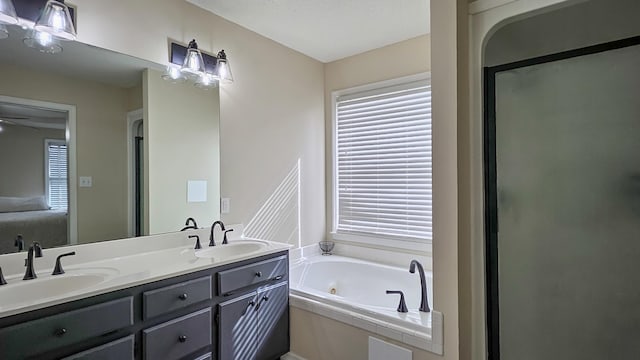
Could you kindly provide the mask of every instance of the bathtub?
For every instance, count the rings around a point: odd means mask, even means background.
[[[397,340],[419,348],[439,353],[442,342],[441,335],[442,315],[435,310],[429,313],[419,312],[420,298],[420,278],[417,272],[411,275],[407,268],[399,268],[351,258],[334,255],[326,256],[317,255],[291,263],[290,279],[291,305],[361,328],[370,332]],[[396,312],[399,302],[399,295],[386,294],[386,290],[399,290],[403,291],[409,312],[405,313]],[[426,272],[429,305],[433,308],[432,272]]]

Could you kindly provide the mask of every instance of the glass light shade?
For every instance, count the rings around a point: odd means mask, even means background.
[[[164,74],[161,76],[163,80],[169,81],[173,83],[180,83],[185,81],[186,80],[182,74],[180,70],[180,67],[176,65],[171,64],[167,66],[167,67]]]
[[[51,54],[55,54],[59,53],[63,50],[58,41],[55,37],[48,33],[32,29],[27,34],[27,35],[23,40],[24,44],[31,48],[35,49],[43,53]]]
[[[216,77],[221,83],[226,84],[232,83],[234,81],[232,73],[224,50],[221,50],[218,54],[218,59],[215,72]]]
[[[3,23],[13,25],[18,24],[19,21],[13,4],[11,0],[0,0],[0,23]]]
[[[217,86],[216,79],[212,74],[206,73],[202,73],[198,78],[198,79],[195,84],[196,87],[207,90],[210,89],[214,88]]]
[[[62,2],[54,0],[50,0],[46,3],[45,7],[35,23],[34,29],[39,31],[48,33],[63,40],[75,40],[77,36],[76,32],[68,7]]]
[[[201,52],[196,48],[194,49],[190,47],[187,51],[183,65],[181,69],[182,72],[193,76],[198,76],[205,71],[204,62]]]
[[[8,29],[7,28],[4,24],[0,23],[0,39],[5,39],[9,37]]]

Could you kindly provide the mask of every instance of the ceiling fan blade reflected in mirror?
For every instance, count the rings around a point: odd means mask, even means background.
[[[7,119],[2,117],[0,117],[0,126],[6,125],[11,126],[15,126],[24,127],[37,130],[40,130],[40,128],[23,124],[18,123]]]
[[[6,115],[0,114],[0,119],[13,120],[27,120],[30,118],[28,117],[16,116]]]

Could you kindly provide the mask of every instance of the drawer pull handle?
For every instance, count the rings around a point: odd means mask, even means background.
[[[67,332],[66,328],[58,328],[60,329],[56,329],[54,333],[55,336],[60,337],[64,336]]]
[[[255,273],[255,276],[258,277],[262,277],[262,273],[263,272],[259,271]]]
[[[188,296],[186,293],[182,293],[184,294],[179,295],[179,299],[184,301],[187,300]]]
[[[180,337],[179,335],[178,341],[182,343],[186,342],[187,340],[187,336],[183,335],[181,335]]]
[[[249,308],[255,305],[255,301],[252,300],[248,302],[246,307],[242,313],[241,315],[244,316],[247,312]]]
[[[258,311],[260,308],[263,302],[265,302],[269,300],[269,297],[266,295],[264,295],[260,300],[256,306],[255,311]]]

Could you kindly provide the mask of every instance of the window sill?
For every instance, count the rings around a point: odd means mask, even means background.
[[[363,246],[381,249],[398,251],[398,250],[409,253],[417,253],[430,256],[432,252],[432,245],[430,240],[426,240],[422,242],[418,241],[413,241],[393,239],[386,239],[378,237],[357,235],[332,232],[331,235],[333,241],[340,242],[347,242]]]

